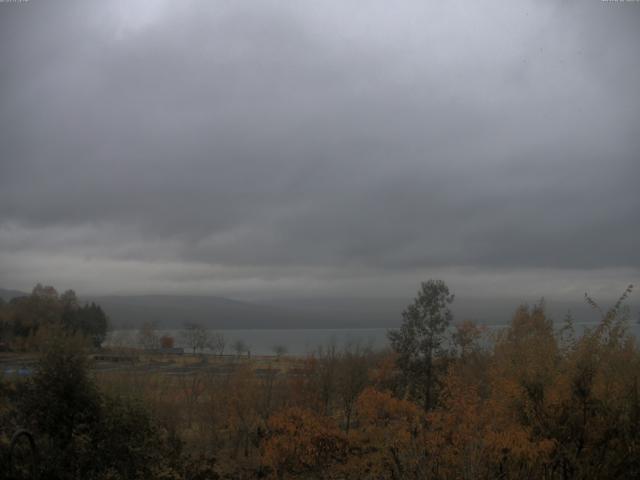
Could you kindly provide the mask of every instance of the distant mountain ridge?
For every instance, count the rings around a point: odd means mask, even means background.
[[[321,297],[278,299],[257,301],[244,301],[215,296],[173,295],[112,295],[80,296],[80,302],[97,302],[109,317],[113,328],[137,328],[145,322],[155,322],[159,328],[179,328],[186,323],[198,323],[213,329],[298,329],[321,328],[392,328],[400,325],[404,308],[411,302],[411,298],[325,298]],[[504,324],[510,320],[515,310],[526,299],[474,299],[456,298],[452,306],[454,322],[468,319],[487,324]],[[570,309],[576,322],[592,322],[598,320],[597,313],[582,301],[547,301],[547,311],[556,322],[561,321]],[[18,290],[0,289],[0,297],[7,301],[13,297],[29,295]],[[638,303],[631,297],[632,323],[638,319]],[[602,302],[603,308],[608,308],[610,303]],[[536,302],[529,300],[529,305]]]
[[[158,295],[137,295],[135,296],[105,296],[81,297],[81,301],[94,301],[102,306],[109,316],[114,326],[118,328],[134,328],[145,322],[155,322],[159,327],[170,328],[180,327],[186,323],[198,323],[208,327],[221,329],[296,328],[302,323],[316,322],[322,320],[315,315],[310,316],[308,312],[267,305],[259,305],[222,297],[208,296]]]
[[[101,306],[109,317],[114,328],[137,328],[145,322],[152,322],[162,328],[176,328],[188,323],[198,323],[210,328],[227,329],[319,328],[352,328],[366,325],[349,316],[337,315],[333,312],[320,311],[302,306],[285,307],[268,304],[257,304],[217,296],[161,295],[146,294],[148,295],[79,295],[80,303],[95,302]],[[16,297],[28,296],[29,293],[16,290],[0,289],[0,297],[6,301]]]

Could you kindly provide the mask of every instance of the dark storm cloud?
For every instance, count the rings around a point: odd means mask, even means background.
[[[100,259],[101,266],[128,263],[140,270],[162,262],[184,265],[171,278],[211,276],[208,265],[232,270],[234,279],[290,275],[299,268],[308,276],[329,279],[363,271],[409,272],[419,268],[465,267],[487,271],[506,268],[593,269],[640,268],[633,246],[639,245],[640,112],[638,37],[640,5],[599,2],[475,2],[471,4],[415,2],[399,6],[377,1],[366,6],[348,2],[48,2],[33,0],[24,4],[0,4],[0,251],[4,262],[19,255],[32,259]],[[20,269],[14,265],[4,270],[20,278]],[[6,272],[0,282],[15,286]]]

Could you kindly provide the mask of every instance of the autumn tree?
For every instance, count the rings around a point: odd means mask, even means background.
[[[414,302],[402,312],[403,322],[399,330],[392,330],[388,332],[388,337],[394,351],[398,354],[397,361],[411,394],[421,402],[426,411],[433,407],[435,398],[436,378],[436,357],[442,353],[442,346],[447,329],[452,319],[452,314],[449,307],[454,298],[446,284],[441,280],[430,280],[422,283]]]
[[[2,310],[5,318],[4,327],[5,335],[23,340],[23,346],[30,347],[30,338],[35,337],[39,329],[61,326],[71,335],[78,333],[90,339],[93,346],[98,348],[103,343],[106,337],[108,326],[108,317],[99,305],[94,303],[81,305],[74,291],[69,289],[60,296],[54,287],[37,284],[30,295],[12,299]]]
[[[451,358],[449,358],[449,368],[452,368],[457,376],[464,378],[466,382],[475,384],[481,380],[486,384],[486,379],[490,357],[489,346],[489,342],[485,335],[486,331],[486,327],[479,325],[469,319],[462,322],[455,324],[451,335],[452,353]],[[482,391],[487,389],[482,386],[478,386]]]
[[[58,292],[51,286],[44,286],[38,283],[33,289],[31,295],[13,298],[9,303],[10,312],[13,334],[16,337],[25,339],[34,335],[40,327],[59,324],[62,310]]]
[[[301,361],[293,368],[288,371],[287,380],[288,404],[296,406],[302,406],[313,409],[320,412],[324,412],[324,403],[321,398],[319,376],[319,362],[315,356],[308,356]]]
[[[182,395],[182,399],[186,407],[187,421],[188,427],[191,427],[194,415],[195,409],[201,396],[202,396],[205,390],[205,376],[199,372],[194,372],[186,373],[178,376],[180,388]]]
[[[538,426],[556,441],[557,448],[552,459],[553,468],[564,478],[635,478],[640,475],[640,433],[637,427],[640,417],[640,358],[635,337],[629,334],[630,311],[624,304],[633,287],[629,286],[613,306],[605,311],[589,295],[585,296],[586,301],[602,315],[600,323],[572,342],[572,347],[564,351],[561,368],[554,386],[548,393],[550,406],[545,409],[544,424]]]
[[[160,347],[163,349],[170,349],[174,348],[174,337],[168,335],[164,335],[159,338],[160,343]]]
[[[260,420],[258,409],[259,389],[254,373],[249,366],[243,365],[234,371],[225,387],[228,394],[227,399],[227,419],[233,448],[232,455],[235,459],[242,448],[244,457],[248,457],[251,446],[255,444],[256,435]]]
[[[261,417],[266,421],[271,414],[273,409],[275,396],[277,385],[278,370],[269,365],[269,366],[261,371],[259,376],[257,379],[257,384],[259,389],[258,408]]]
[[[467,480],[487,477],[487,466],[484,439],[487,417],[479,392],[478,383],[461,376],[456,368],[451,367],[444,378],[440,404],[428,414],[429,431],[425,438],[426,449],[428,453],[427,464],[430,478],[457,478]]]
[[[369,378],[373,386],[377,389],[382,391],[387,390],[399,397],[402,393],[402,384],[401,373],[397,366],[397,353],[390,351],[388,352],[383,352],[375,362],[375,364],[368,372]]]
[[[229,376],[221,375],[215,370],[207,370],[205,378],[205,387],[202,399],[202,404],[201,417],[204,424],[206,437],[202,446],[215,452],[224,446],[226,438],[220,433],[223,431],[228,418],[228,412],[229,404],[228,400],[230,379]]]
[[[347,444],[343,433],[331,419],[320,415],[312,410],[296,407],[292,407],[272,416],[268,422],[268,437],[263,447],[263,462],[273,471],[273,477],[278,479],[293,478],[328,478],[327,472],[334,464],[342,462],[345,456]]]
[[[367,385],[368,379],[369,362],[371,354],[370,350],[354,343],[353,345],[346,346],[340,357],[337,375],[337,393],[341,403],[344,420],[345,430],[348,434],[350,428],[357,398]]]
[[[400,480],[429,478],[426,474],[426,455],[424,437],[425,432],[424,411],[420,406],[410,401],[396,398],[389,392],[383,392],[368,386],[357,398],[357,411],[359,428],[354,430],[349,437],[352,456],[342,470],[349,479],[385,479]]]
[[[335,343],[331,342],[325,347],[320,346],[314,355],[316,360],[313,380],[316,386],[321,407],[324,414],[328,415],[336,395],[337,385],[337,374],[339,366],[339,355]]]
[[[469,319],[454,325],[454,330],[452,334],[452,342],[454,347],[456,347],[457,353],[463,358],[467,357],[471,352],[477,351],[480,347],[480,341],[484,333],[485,329]]]
[[[491,362],[487,373],[490,393],[484,408],[491,417],[484,434],[485,448],[489,462],[507,478],[539,477],[541,468],[548,463],[554,444],[541,426],[544,418],[545,407],[551,395],[551,389],[558,376],[560,358],[552,321],[546,314],[543,301],[532,307],[524,305],[517,308],[508,327],[497,335]]]

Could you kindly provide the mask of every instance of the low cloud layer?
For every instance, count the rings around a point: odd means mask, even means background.
[[[0,286],[24,288],[40,280],[100,293],[131,291],[149,292],[222,293],[238,296],[386,294],[414,288],[417,280],[437,274],[470,295],[538,293],[566,296],[592,288],[610,296],[640,278],[640,260],[633,248],[640,244],[640,145],[639,44],[640,4],[601,2],[407,2],[403,3],[326,1],[52,2],[0,3]]]

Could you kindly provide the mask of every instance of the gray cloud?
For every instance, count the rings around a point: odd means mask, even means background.
[[[463,6],[448,2],[367,3],[337,2],[54,2],[0,4],[0,285],[21,287],[57,275],[54,269],[66,261],[65,282],[85,281],[90,262],[98,262],[103,272],[91,288],[111,291],[121,286],[192,291],[200,280],[208,288],[265,291],[279,282],[294,290],[351,279],[345,290],[382,276],[410,281],[427,272],[474,271],[474,279],[521,270],[527,279],[540,270],[574,282],[576,270],[607,282],[612,272],[624,272],[622,283],[640,278],[640,261],[632,248],[639,244],[640,102],[636,84],[640,69],[637,52],[640,6],[599,2],[480,2]]]

